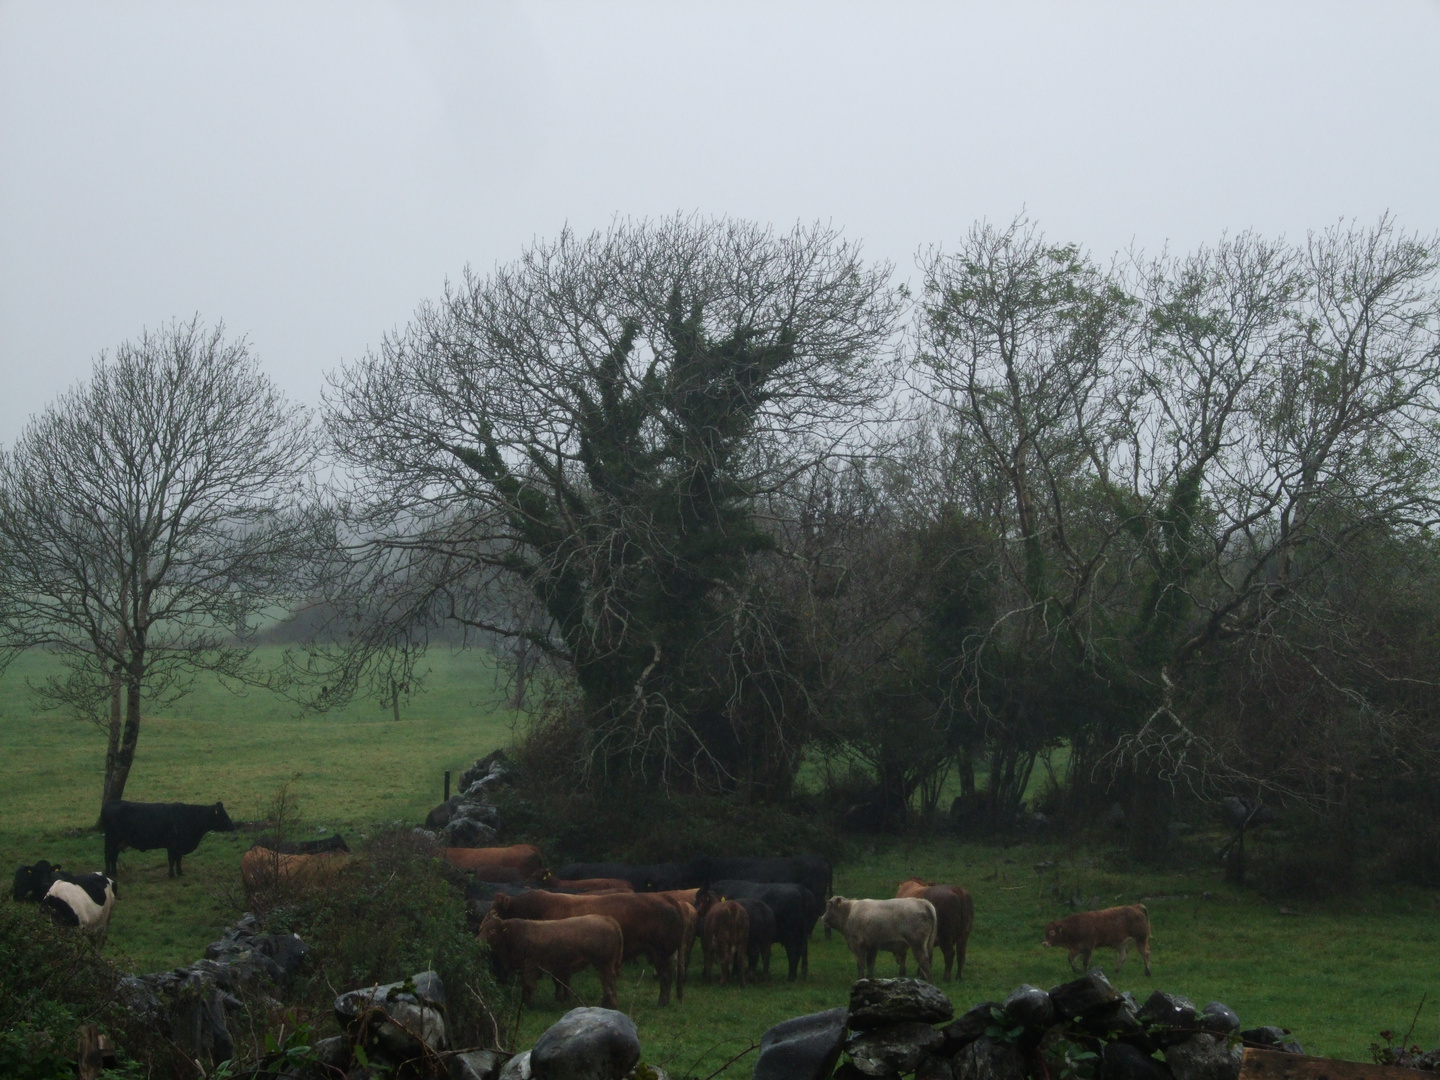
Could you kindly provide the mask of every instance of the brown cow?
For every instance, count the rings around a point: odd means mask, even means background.
[[[655,891],[647,894],[669,898],[678,903],[685,919],[685,932],[679,962],[685,977],[688,981],[688,971],[693,952],[693,946],[699,935],[700,918],[695,906],[696,895],[701,891],[697,888],[688,889]]]
[[[543,860],[538,849],[530,845],[516,845],[507,847],[471,848],[448,847],[441,849],[441,854],[446,861],[464,870],[498,867],[513,867],[528,875],[543,868]]]
[[[954,962],[954,977],[958,981],[962,976],[970,933],[973,927],[974,905],[969,893],[960,886],[934,883],[911,877],[900,884],[896,894],[897,898],[917,897],[929,900],[935,907],[937,915],[937,929],[936,942],[944,958],[944,979],[949,980],[951,976],[952,958]]]
[[[489,866],[476,868],[472,874],[477,881],[495,884],[520,884],[528,882],[526,874],[517,868],[510,866]]]
[[[624,879],[614,878],[561,879],[554,876],[553,872],[547,868],[529,875],[527,881],[548,891],[570,893],[635,892],[632,883]]]
[[[621,926],[614,918],[600,915],[586,915],[549,921],[500,918],[492,909],[482,921],[477,935],[479,940],[490,947],[504,971],[520,973],[523,1005],[530,1005],[539,975],[548,974],[554,982],[556,1001],[571,995],[569,981],[578,972],[591,964],[597,969],[602,989],[601,1008],[618,1009],[617,984],[624,956],[624,940]]]
[[[1075,956],[1082,956],[1082,969],[1089,969],[1092,952],[1099,947],[1114,947],[1118,953],[1117,973],[1123,967],[1132,939],[1144,959],[1146,976],[1151,975],[1149,946],[1150,928],[1147,909],[1142,903],[1074,914],[1047,924],[1042,945],[1046,947],[1064,947],[1068,949],[1068,961],[1073,971]]]
[[[331,883],[349,860],[349,855],[340,851],[315,854],[286,854],[255,846],[247,851],[241,857],[241,875],[247,901],[278,887],[294,891]]]
[[[664,897],[637,893],[569,894],[533,890],[517,896],[499,895],[493,902],[492,911],[502,918],[532,919],[549,921],[590,914],[611,916],[622,926],[626,960],[639,955],[647,957],[654,967],[660,984],[659,1004],[669,1003],[672,979],[675,984],[677,999],[683,1001],[684,971],[675,961],[684,938],[684,917],[677,902]]]
[[[749,918],[743,906],[732,900],[722,900],[709,906],[703,918],[702,949],[704,960],[703,977],[708,978],[712,959],[718,964],[720,985],[725,985],[728,973],[732,969],[743,987],[746,981],[746,952],[749,934]]]

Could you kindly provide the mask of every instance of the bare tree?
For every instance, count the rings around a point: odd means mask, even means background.
[[[738,644],[736,635],[766,624],[745,601],[747,561],[775,544],[755,512],[761,500],[840,447],[854,445],[893,387],[885,349],[900,307],[883,267],[870,267],[830,228],[798,228],[783,236],[745,223],[677,218],[657,223],[619,223],[606,233],[539,244],[486,278],[469,275],[438,304],[422,306],[408,328],[336,378],[327,416],[330,432],[356,483],[348,502],[354,582],[376,598],[376,644],[394,629],[452,622],[486,633],[522,636],[573,673],[585,701],[590,761],[605,767],[622,764],[657,782],[733,784],[750,709],[734,691],[761,683],[715,676],[731,656],[773,654]],[[529,603],[496,600],[519,585]]]
[[[136,752],[143,706],[152,710],[185,694],[199,670],[231,679],[254,678],[243,642],[258,612],[291,599],[311,528],[301,508],[317,450],[306,410],[289,404],[259,369],[244,340],[226,342],[222,327],[206,330],[197,319],[143,334],[96,361],[89,380],[63,395],[29,424],[11,449],[0,454],[0,539],[7,556],[0,570],[0,638],[9,649],[43,647],[59,655],[66,672],[35,688],[43,700],[97,719],[109,737],[102,802],[122,798]]]

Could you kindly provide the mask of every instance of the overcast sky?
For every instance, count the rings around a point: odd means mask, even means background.
[[[1388,209],[1406,230],[1440,230],[1440,0],[1387,3],[893,3],[422,4],[418,3],[0,3],[0,442],[9,444],[27,418],[88,372],[94,356],[148,327],[197,313],[248,337],[266,369],[297,399],[317,404],[325,371],[359,355],[469,264],[483,272],[567,224],[588,232],[621,215],[728,214],[776,224],[830,220],[910,278],[917,248],[955,242],[977,218],[1006,221],[1024,208],[1052,239],[1076,240],[1101,257],[1127,247],[1186,249],[1245,228],[1296,238],[1346,217],[1369,223]]]

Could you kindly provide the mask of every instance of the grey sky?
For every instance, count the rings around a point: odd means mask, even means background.
[[[614,215],[731,214],[787,226],[797,219],[833,221],[909,277],[920,245],[954,242],[977,217],[1007,220],[1024,206],[1051,238],[1078,241],[1104,257],[1125,246],[1188,248],[1246,228],[1295,237],[1348,216],[1368,223],[1388,209],[1409,230],[1440,230],[1440,3],[1006,4],[483,4],[287,3],[68,4],[0,2],[0,443],[87,370],[95,354],[151,326],[196,312],[248,336],[264,365],[298,400],[317,403],[324,371],[361,353],[469,263],[482,270],[512,258],[534,237],[604,226]]]

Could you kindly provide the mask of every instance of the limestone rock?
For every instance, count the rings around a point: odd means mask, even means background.
[[[1205,1005],[1198,1018],[1198,1027],[1216,1034],[1227,1035],[1238,1033],[1241,1025],[1238,1015],[1226,1005],[1217,1001],[1211,1001]]]
[[[864,1030],[851,1037],[845,1048],[853,1064],[865,1075],[871,1077],[883,1077],[913,1073],[925,1058],[940,1051],[944,1043],[944,1036],[929,1024],[910,1021]]]
[[[894,979],[860,979],[853,983],[850,996],[849,1027],[857,1030],[901,1022],[938,1023],[951,1019],[954,1014],[953,1006],[944,993],[932,984],[917,979],[898,978]]]
[[[433,970],[419,973],[404,981],[355,990],[338,996],[334,1004],[334,1014],[351,1039],[377,1049],[386,1057],[402,1061],[422,1054],[421,1042],[435,1052],[446,1048],[446,1034],[444,1017],[445,997],[442,981]]]
[[[455,1052],[446,1059],[447,1074],[448,1080],[497,1080],[498,1075],[507,1059],[507,1055],[491,1050],[484,1049]]]
[[[1041,1029],[1049,1026],[1055,1020],[1055,1010],[1048,993],[1029,984],[1021,984],[1005,999],[1002,1008],[1008,1018],[1030,1030]]]
[[[1157,1025],[1186,1028],[1194,1027],[1198,1016],[1198,1010],[1192,1001],[1184,996],[1156,990],[1146,1000],[1140,1011],[1140,1018]]]
[[[1121,996],[1114,988],[1099,969],[1093,969],[1084,976],[1052,988],[1049,993],[1059,1019],[1066,1020],[1096,1012],[1121,1000]]]
[[[1016,1047],[1005,1043],[992,1043],[988,1037],[981,1037],[968,1045],[954,1058],[953,1069],[955,1080],[1024,1080],[1025,1070],[1022,1055]]]
[[[531,1066],[531,1051],[527,1050],[510,1058],[502,1068],[496,1080],[531,1080],[532,1075]]]
[[[1302,1046],[1287,1029],[1274,1026],[1263,1026],[1244,1030],[1240,1034],[1245,1043],[1288,1053],[1304,1055],[1305,1051]],[[1431,1052],[1436,1054],[1440,1058],[1440,1052]]]
[[[447,847],[482,847],[494,845],[498,838],[498,834],[494,828],[487,824],[470,817],[459,816],[453,819],[444,827],[441,834]]]
[[[1165,1065],[1130,1044],[1122,1042],[1113,1042],[1105,1045],[1102,1052],[1100,1075],[1101,1080],[1172,1080],[1171,1073]]]
[[[530,1069],[533,1080],[621,1080],[640,1059],[640,1043],[634,1022],[622,1012],[602,1008],[582,1007],[571,1010],[541,1035],[531,1050]]]
[[[1226,1037],[1205,1033],[1199,1033],[1182,1042],[1168,1048],[1165,1053],[1166,1061],[1176,1080],[1238,1080],[1243,1054],[1243,1047],[1239,1039],[1232,1040]]]
[[[758,1057],[754,1069],[754,1080],[824,1080],[831,1075],[844,1043],[847,1027],[847,1011],[841,1007],[783,1021],[767,1030],[761,1038]]]
[[[915,1080],[954,1080],[953,1064],[949,1057],[931,1054],[924,1059],[917,1068],[915,1074]]]
[[[996,1010],[1004,1011],[1000,1002],[986,1001],[976,1005],[951,1023],[941,1029],[946,1041],[944,1053],[952,1057],[961,1049],[983,1036],[988,1028],[999,1023],[994,1016]]]

